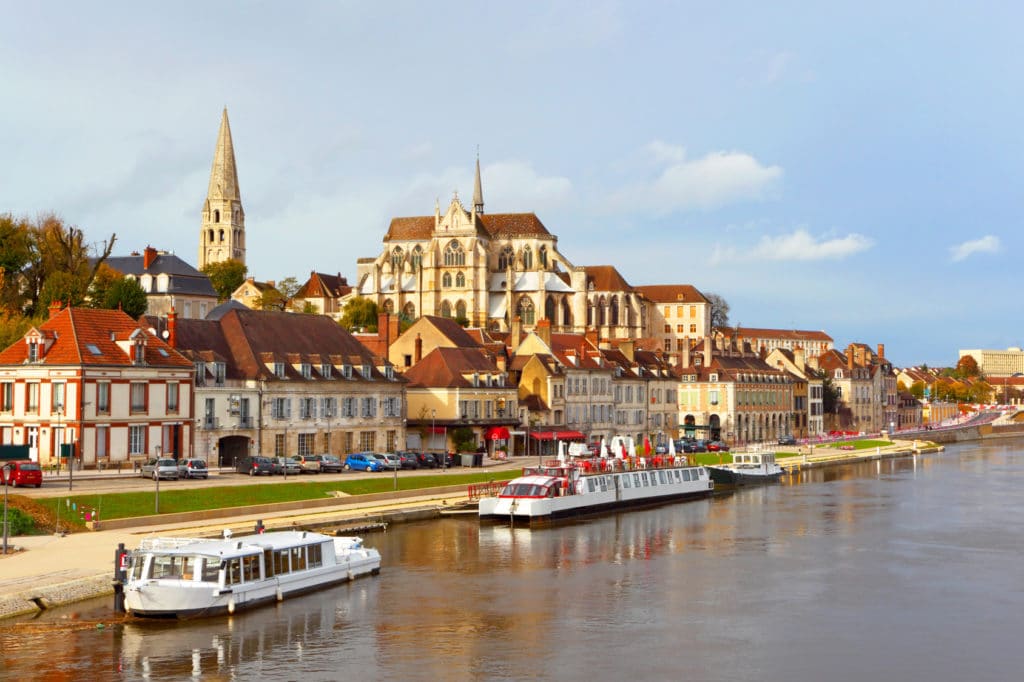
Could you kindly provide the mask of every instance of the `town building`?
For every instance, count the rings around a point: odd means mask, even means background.
[[[193,363],[196,375],[197,455],[227,467],[244,455],[286,456],[328,453],[340,455],[363,450],[392,451],[405,447],[405,381],[385,359],[376,357],[336,322],[326,316],[243,309],[238,303],[222,305],[205,320],[168,320],[169,343]],[[148,323],[158,327],[163,321],[151,318]]]
[[[199,240],[198,267],[201,271],[209,264],[232,260],[246,264],[245,214],[241,201],[233,143],[226,107],[223,111],[211,170],[207,196],[203,205]]]
[[[594,327],[603,338],[632,338],[640,335],[645,325],[645,311],[639,295],[607,265],[590,269],[575,265],[559,250],[557,239],[533,213],[485,214],[478,159],[472,205],[468,210],[455,194],[443,214],[438,203],[432,216],[393,218],[384,237],[380,255],[357,260],[357,293],[377,303],[379,310],[411,320],[427,315],[451,318],[493,332],[510,332],[514,318],[519,318],[523,331],[531,331],[540,319],[548,319],[556,333],[580,333]]]
[[[814,438],[824,434],[824,397],[823,380],[820,373],[811,368],[807,363],[805,353],[802,347],[798,346],[792,350],[776,348],[767,354],[766,361],[768,365],[784,370],[793,378],[794,396],[792,431],[788,435],[800,438]]]
[[[312,312],[329,316],[337,320],[341,318],[345,301],[349,298],[353,288],[348,284],[347,279],[340,274],[332,275],[313,271],[308,279],[291,298],[290,305],[291,309],[297,312]]]
[[[959,359],[969,355],[974,358],[982,375],[989,378],[1012,376],[1016,374],[1024,374],[1024,351],[1019,347],[1011,347],[1004,350],[980,349],[959,350]]]
[[[147,246],[141,254],[133,252],[130,256],[110,257],[104,262],[110,267],[125,276],[137,281],[147,296],[147,315],[165,316],[174,309],[181,318],[202,318],[217,305],[218,297],[208,277],[172,253]]]
[[[896,427],[896,431],[905,430],[912,430],[921,429],[923,422],[923,407],[921,402],[911,394],[905,391],[900,391],[898,395],[898,409]]]
[[[738,342],[747,344],[757,352],[762,348],[770,352],[777,348],[793,351],[798,347],[803,349],[807,357],[816,357],[834,348],[833,340],[825,331],[796,330],[744,327],[738,326],[734,328],[716,330],[716,334],[734,337]]]
[[[57,464],[60,445],[72,445],[77,463],[87,467],[115,467],[162,455],[176,457],[191,456],[193,365],[167,343],[119,310],[63,308],[54,303],[47,321],[29,329],[19,341],[0,352],[0,442],[5,445],[27,445],[29,457],[45,466]]]
[[[231,299],[240,303],[250,309],[269,309],[284,310],[287,302],[283,294],[277,291],[275,281],[269,280],[265,282],[257,281],[251,277],[247,277],[231,295]],[[269,300],[275,301],[277,306],[268,306]]]
[[[649,302],[645,337],[659,340],[659,346],[666,353],[672,353],[678,358],[683,351],[684,344],[691,344],[711,333],[711,305],[702,293],[690,285],[648,285],[635,287],[635,290]]]

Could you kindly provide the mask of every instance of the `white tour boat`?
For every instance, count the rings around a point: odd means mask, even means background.
[[[376,549],[366,548],[359,537],[332,537],[308,531],[278,531],[232,538],[228,532],[220,539],[172,538],[146,538],[131,555],[124,592],[126,609],[131,615],[145,617],[186,618],[236,612],[256,605],[319,589],[364,575],[379,573],[381,557]]]
[[[713,465],[707,465],[712,479],[719,485],[727,485],[740,486],[778,481],[784,470],[777,464],[774,452],[766,451],[756,451],[754,452],[737,452],[732,455],[733,462],[729,464]]]
[[[552,462],[545,466],[525,467],[521,476],[508,482],[497,494],[479,498],[478,511],[479,519],[545,521],[633,507],[708,496],[713,492],[714,484],[704,466],[675,465],[671,458],[665,466],[627,468],[622,459],[615,458],[564,464]]]

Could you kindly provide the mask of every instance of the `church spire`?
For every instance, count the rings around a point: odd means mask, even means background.
[[[245,229],[244,212],[241,202],[234,150],[226,106],[223,111],[211,170],[207,196],[203,206],[199,245],[198,269],[202,270],[206,265],[232,259],[245,264]]]
[[[473,204],[476,214],[484,214],[484,203],[482,193],[482,188],[479,156],[479,152],[478,150],[476,161],[475,176],[473,196]]]
[[[234,151],[226,106],[223,111],[210,177],[208,193],[208,199],[231,200],[240,201],[240,197]]]

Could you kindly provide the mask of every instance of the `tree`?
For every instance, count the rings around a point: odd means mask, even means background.
[[[956,366],[954,376],[959,378],[980,377],[982,376],[979,365],[974,357],[970,355],[964,355],[958,362]]]
[[[56,271],[48,275],[40,291],[37,311],[41,316],[53,302],[58,302],[65,306],[80,307],[84,303],[86,296],[85,282],[83,278],[75,274],[62,271]]]
[[[824,414],[836,414],[840,401],[839,388],[834,385],[830,377],[826,375],[823,379],[823,404],[822,408]]]
[[[89,306],[97,308],[103,308],[108,290],[113,283],[123,278],[124,275],[104,262],[97,270],[87,296]]]
[[[148,305],[146,293],[134,278],[124,277],[112,283],[108,289],[102,307],[109,309],[120,309],[134,319],[146,313]]]
[[[710,318],[711,329],[723,329],[729,326],[729,317],[730,307],[726,300],[721,296],[715,293],[706,293],[705,297],[708,301],[711,309]]]
[[[30,319],[17,313],[9,313],[4,311],[0,311],[0,349],[4,349],[11,345],[22,338],[32,324]]]
[[[273,288],[269,288],[263,292],[260,296],[254,299],[253,304],[257,310],[265,310],[284,311],[287,304],[287,299],[277,290]]]
[[[922,380],[918,380],[913,382],[909,388],[909,392],[917,399],[923,399],[925,391],[925,384]]]
[[[224,261],[209,263],[203,267],[202,271],[209,277],[211,284],[216,292],[220,301],[225,301],[229,299],[234,291],[244,282],[247,272],[247,266],[239,261],[233,259],[229,259]]]
[[[339,324],[350,331],[363,328],[371,332],[377,332],[378,312],[377,304],[368,298],[357,296],[346,303]]]
[[[21,274],[31,259],[31,243],[29,235],[30,222],[25,218],[16,219],[10,214],[0,214],[0,309],[9,313],[21,313],[25,303]]]

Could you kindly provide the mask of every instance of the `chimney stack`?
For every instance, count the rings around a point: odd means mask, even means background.
[[[550,348],[551,346],[551,321],[545,318],[538,321],[536,328],[536,332],[539,338]]]
[[[877,355],[879,359],[885,359],[885,348],[884,344],[880,343],[877,346]]]
[[[852,348],[847,348],[847,367],[851,372],[854,368],[854,356]]]
[[[509,347],[512,353],[516,352],[520,343],[521,325],[521,316],[515,315],[512,320],[509,341]]]
[[[176,348],[176,312],[174,307],[172,305],[167,317],[167,326],[168,335],[166,341],[171,348]]]
[[[158,254],[156,249],[150,246],[147,246],[144,251],[143,256],[143,266],[144,270],[148,270],[153,263],[156,259]]]
[[[689,367],[691,359],[690,354],[691,347],[690,346],[690,340],[688,336],[683,338],[681,357],[681,367]]]
[[[760,347],[759,354],[760,359],[763,361],[766,359],[768,352],[766,347],[763,343]]]
[[[793,352],[794,358],[794,363],[800,372],[805,372],[805,355],[802,346],[797,345]]]
[[[706,335],[704,338],[704,367],[710,367],[712,360],[713,353],[711,337]]]
[[[619,349],[627,359],[632,363],[635,359],[635,342],[631,339],[623,341],[619,345]],[[660,357],[662,349],[658,348],[657,352]]]
[[[413,361],[414,365],[419,363],[422,358],[423,342],[420,333],[417,333],[416,337],[414,341],[414,357]]]
[[[63,307],[62,302],[58,300],[53,300],[48,308],[49,318],[51,319],[57,315],[61,311]]]
[[[595,348],[598,347],[599,341],[599,337],[598,330],[592,327],[587,329],[585,333],[585,337],[587,341],[591,343]]]

